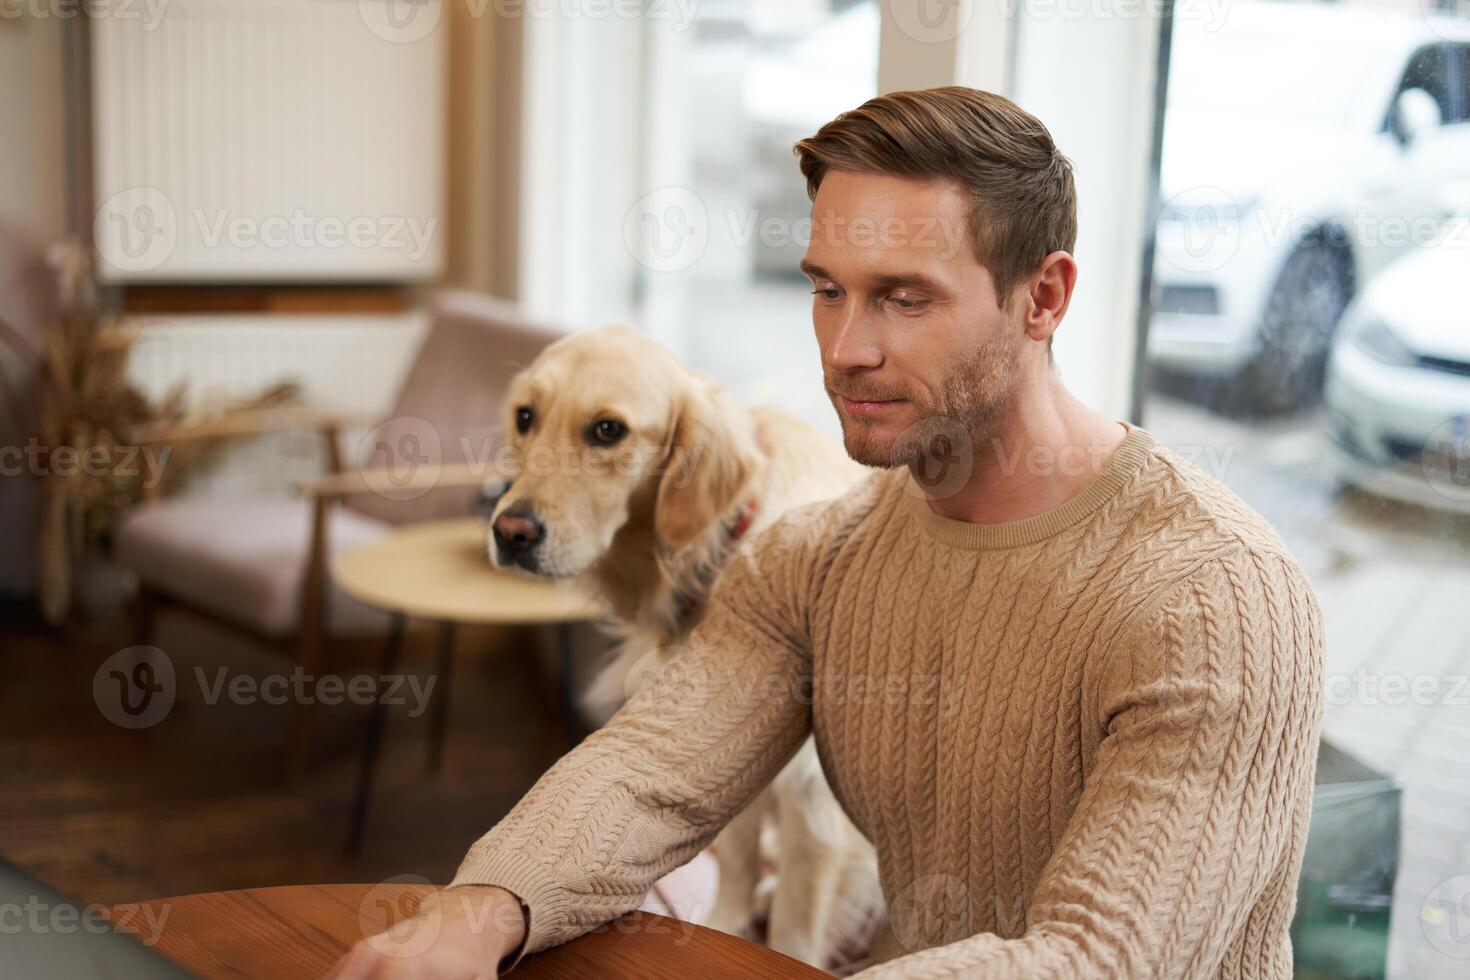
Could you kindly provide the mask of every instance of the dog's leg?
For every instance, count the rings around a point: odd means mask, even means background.
[[[754,894],[761,875],[760,838],[768,793],[763,793],[735,818],[716,837],[714,849],[720,871],[715,906],[705,925],[710,928],[745,937],[749,937],[754,913]]]
[[[777,799],[779,851],[775,890],[770,917],[769,947],[819,968],[825,968],[834,942],[830,935],[835,904],[850,858],[823,828],[814,828],[810,821],[810,801],[782,792]]]

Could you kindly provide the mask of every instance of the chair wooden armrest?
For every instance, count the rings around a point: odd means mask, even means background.
[[[371,417],[356,417],[296,407],[236,410],[197,419],[173,421],[159,421],[133,426],[127,435],[134,444],[237,437],[293,430],[340,430],[358,427],[370,427],[381,420]]]
[[[317,498],[335,498],[366,493],[378,493],[391,499],[403,494],[443,487],[474,487],[507,476],[491,462],[419,466],[410,474],[387,469],[350,469],[320,477],[298,484],[297,491],[302,496]]]

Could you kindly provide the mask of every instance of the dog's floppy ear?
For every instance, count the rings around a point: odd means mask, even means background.
[[[688,545],[735,508],[748,491],[760,465],[761,454],[756,443],[749,413],[711,382],[698,380],[684,388],[673,429],[671,448],[658,489],[654,527],[662,542],[676,548]]]

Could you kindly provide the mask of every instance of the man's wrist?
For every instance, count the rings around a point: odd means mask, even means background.
[[[490,885],[459,885],[445,889],[441,897],[453,910],[451,914],[463,918],[470,931],[477,939],[487,959],[492,959],[497,965],[521,948],[527,937],[528,923],[528,910],[518,897],[503,887]]]

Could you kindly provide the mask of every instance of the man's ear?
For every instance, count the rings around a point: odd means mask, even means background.
[[[754,434],[749,413],[713,383],[697,381],[685,387],[677,410],[670,450],[658,489],[655,514],[655,530],[663,542],[674,549],[692,543],[713,524],[728,515],[748,492],[762,459]]]
[[[1025,321],[1025,332],[1033,340],[1046,341],[1055,333],[1067,311],[1074,291],[1077,275],[1077,265],[1071,255],[1064,251],[1056,251],[1047,255],[1029,281],[1028,295],[1022,301],[1027,302],[1028,312]]]

